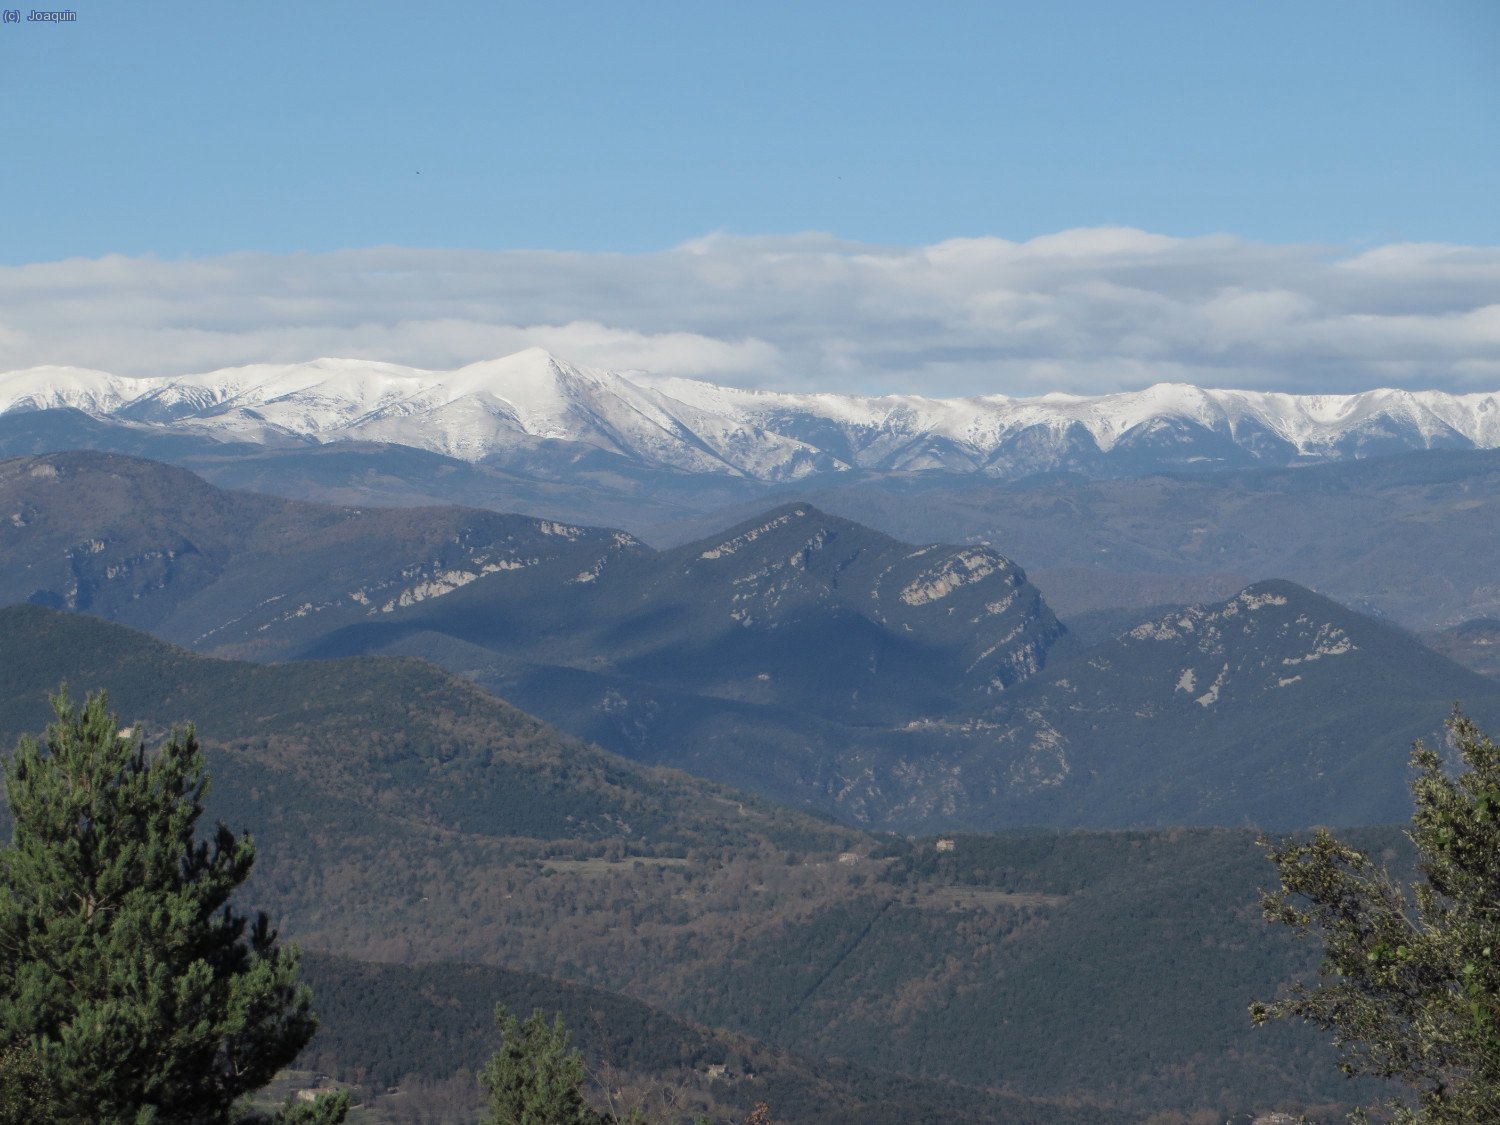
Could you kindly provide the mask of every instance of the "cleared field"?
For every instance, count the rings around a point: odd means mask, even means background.
[[[635,870],[638,866],[646,868],[675,868],[688,866],[693,862],[687,858],[669,857],[628,857],[618,860],[610,860],[602,857],[583,859],[549,859],[542,862],[543,872],[554,874],[571,874],[587,876],[611,876]]]
[[[1008,892],[991,888],[958,886],[925,890],[917,896],[917,904],[924,909],[969,911],[974,910],[992,911],[1053,908],[1065,902],[1068,896],[1052,894],[1023,892]]]

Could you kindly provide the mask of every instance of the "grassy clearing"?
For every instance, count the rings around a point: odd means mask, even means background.
[[[619,860],[611,860],[601,857],[582,859],[548,859],[541,864],[543,871],[550,874],[571,874],[596,877],[617,875],[636,870],[638,865],[645,868],[680,868],[690,866],[692,861],[686,858],[663,857],[627,856]]]
[[[923,890],[917,897],[917,904],[924,909],[965,911],[976,910],[994,911],[1049,908],[1059,906],[1068,899],[1063,895],[1028,892],[1010,892],[984,887],[950,886]]]

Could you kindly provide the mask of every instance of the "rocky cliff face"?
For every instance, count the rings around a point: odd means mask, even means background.
[[[618,532],[458,508],[388,510],[332,507],[220,491],[181,471],[116,455],[64,454],[0,462],[0,600],[43,602],[127,622],[203,652],[275,658],[383,654],[418,655],[462,674],[560,727],[638,760],[671,765],[864,824],[918,831],[964,827],[1252,822],[1270,827],[1402,820],[1408,807],[1406,757],[1410,739],[1434,734],[1455,697],[1490,726],[1500,719],[1500,687],[1423,648],[1414,637],[1286,581],[1259,582],[1224,600],[1125,620],[1088,647],[1067,633],[1019,566],[988,545],[912,545],[795,501],[693,543],[657,552]]]
[[[580,570],[639,544],[621,533],[462,508],[388,509],[326,506],[221,490],[180,469],[119,455],[78,452],[0,461],[0,604],[28,601],[117,620],[203,651],[276,656],[340,624],[393,612],[449,593],[484,575],[561,561]]]

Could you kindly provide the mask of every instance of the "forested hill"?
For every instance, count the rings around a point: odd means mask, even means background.
[[[1307,964],[1281,935],[1265,932],[1254,902],[1268,873],[1248,831],[970,837],[939,853],[934,842],[875,838],[676,774],[625,762],[564,736],[422,662],[373,658],[265,666],[210,660],[96,619],[28,606],[0,610],[0,677],[11,688],[0,714],[0,738],[42,727],[48,691],[66,676],[75,692],[106,686],[127,723],[143,722],[153,742],[171,722],[197,719],[214,779],[209,813],[255,835],[258,861],[240,904],[269,910],[282,933],[308,950],[389,963],[465,961],[565,978],[807,1057],[830,1058],[913,1082],[899,1098],[1000,1119],[1073,1122],[1196,1110],[1296,1108],[1335,1102],[1345,1095],[1316,1036],[1250,1026],[1244,1006]],[[1010,1118],[977,1106],[975,1086],[1022,1097]],[[448,984],[413,971],[418,994],[460,1000]],[[843,1097],[820,1077],[814,1107]],[[345,1003],[329,983],[330,1011]]]
[[[267,666],[206,658],[100,619],[33,606],[0,607],[0,679],[9,689],[0,700],[0,740],[11,745],[20,734],[39,732],[49,719],[48,695],[66,680],[76,694],[103,688],[125,724],[143,724],[153,739],[175,724],[192,721],[207,747],[222,816],[246,817],[262,793],[285,787],[298,807],[325,812],[322,831],[329,831],[357,807],[359,820],[436,821],[481,837],[579,840],[624,838],[650,844],[706,844],[759,840],[836,850],[854,837],[850,831],[675,772],[639,766],[570,738],[435,666],[409,658],[376,657]]]
[[[598,565],[602,558],[644,549],[622,532],[448,505],[417,508],[336,507],[216,488],[183,469],[115,454],[75,451],[0,462],[0,588],[0,604],[30,602],[95,614],[219,656],[275,656],[332,628],[440,596],[484,575],[554,564],[570,576]]]
[[[742,1121],[758,1101],[775,1107],[775,1120],[808,1125],[978,1125],[1001,1120],[1016,1125],[1122,1125],[1134,1119],[1128,1111],[1103,1105],[1067,1105],[1066,1100],[1033,1098],[824,1058],[802,1056],[746,1035],[708,1027],[619,994],[534,973],[463,963],[375,964],[315,953],[304,958],[304,976],[315,992],[321,1027],[298,1064],[329,1074],[355,1075],[381,1111],[415,1101],[449,1120],[473,1120],[479,1115],[477,1072],[498,1044],[492,1016],[497,1001],[521,1017],[536,1009],[561,1015],[593,1076],[610,1086],[619,1105],[708,1114],[715,1120]]]

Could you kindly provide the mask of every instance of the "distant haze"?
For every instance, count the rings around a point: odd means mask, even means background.
[[[176,374],[258,362],[286,363],[334,355],[443,370],[533,346],[587,366],[711,380],[721,385],[803,392],[1036,395],[1052,391],[1098,394],[1168,382],[1302,393],[1350,393],[1383,386],[1463,392],[1500,389],[1500,248],[1398,243],[1360,250],[1248,241],[1228,235],[1178,239],[1127,228],[1088,228],[1030,239],[968,238],[908,247],[851,243],[816,233],[778,237],[714,235],[661,251],[639,254],[375,248],[308,254],[244,253],[173,261],[115,256],[0,267],[0,371],[57,363],[132,375]]]

